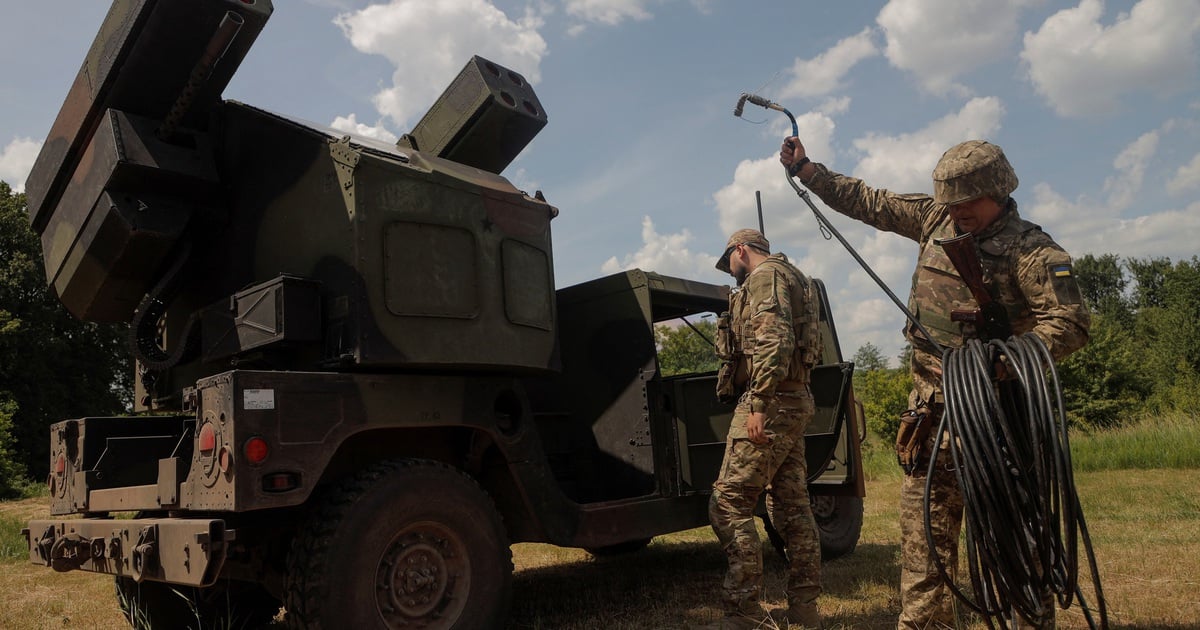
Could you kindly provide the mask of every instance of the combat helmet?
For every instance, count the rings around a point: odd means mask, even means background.
[[[945,152],[933,171],[935,201],[942,204],[952,205],[984,197],[991,197],[1001,203],[1018,187],[1018,177],[999,146],[980,140],[972,140],[958,144]]]
[[[770,243],[760,231],[748,228],[738,230],[732,234],[727,242],[726,249],[715,265],[717,269],[726,273],[730,273],[730,257],[735,247],[739,245],[746,245],[754,248],[768,255],[770,254]]]

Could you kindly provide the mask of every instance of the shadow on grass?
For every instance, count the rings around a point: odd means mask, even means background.
[[[655,543],[642,551],[626,555],[564,563],[522,571],[514,576],[514,595],[509,629],[558,629],[682,628],[715,621],[719,614],[720,587],[726,568],[726,558],[716,542]],[[896,545],[863,544],[851,555],[825,564],[823,576],[826,628],[881,628],[895,625],[898,574]],[[768,544],[764,546],[765,589],[764,602],[769,608],[784,605],[785,564]]]

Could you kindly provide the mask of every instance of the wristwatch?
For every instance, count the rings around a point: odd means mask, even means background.
[[[806,156],[800,159],[794,163],[788,168],[788,172],[789,176],[794,177],[798,174],[801,169],[807,164],[811,162],[810,158]]]

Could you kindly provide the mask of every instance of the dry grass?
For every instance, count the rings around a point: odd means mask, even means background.
[[[594,559],[582,551],[535,544],[514,545],[515,583],[511,629],[604,629],[685,628],[715,620],[717,595],[725,561],[709,529],[702,528],[656,539],[646,550],[618,558]],[[1200,620],[1200,470],[1139,470],[1084,473],[1076,477],[1098,556],[1112,627],[1130,630],[1199,630]],[[897,517],[898,475],[879,475],[869,483],[863,535],[858,549],[852,556],[826,564],[821,605],[829,630],[893,628],[899,608],[897,588],[898,534]],[[106,628],[123,626],[109,577],[76,572],[62,575],[21,561],[0,561],[0,628],[19,630],[50,628]],[[767,605],[783,605],[782,564],[767,547]],[[46,513],[45,499],[0,504],[0,516],[23,519]],[[1058,612],[1059,628],[1087,628],[1077,608]]]

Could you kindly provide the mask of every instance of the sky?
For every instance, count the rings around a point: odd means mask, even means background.
[[[756,190],[761,194],[766,234],[774,247],[827,286],[844,356],[869,343],[893,359],[901,353],[903,316],[836,240],[824,239],[812,214],[788,185],[776,155],[791,126],[783,114],[748,105],[741,119],[732,114],[740,93],[751,91],[792,111],[811,159],[896,192],[932,192],[931,169],[945,149],[966,139],[984,139],[1002,146],[1021,180],[1014,196],[1023,217],[1040,225],[1076,258],[1086,254],[1189,259],[1200,252],[1200,7],[1196,0],[860,0],[856,2],[684,0],[276,0],[274,13],[223,96],[359,135],[392,140],[409,130],[474,53],[522,73],[534,87],[550,122],[502,174],[527,193],[539,190],[561,211],[552,224],[556,281],[561,288],[632,267],[715,283],[731,281],[712,267],[731,231],[756,225]],[[4,1],[0,13],[9,27],[0,42],[0,177],[19,191],[108,8],[104,1]],[[908,293],[917,248],[914,242],[875,230],[836,214],[815,200],[837,229],[902,300]]]

